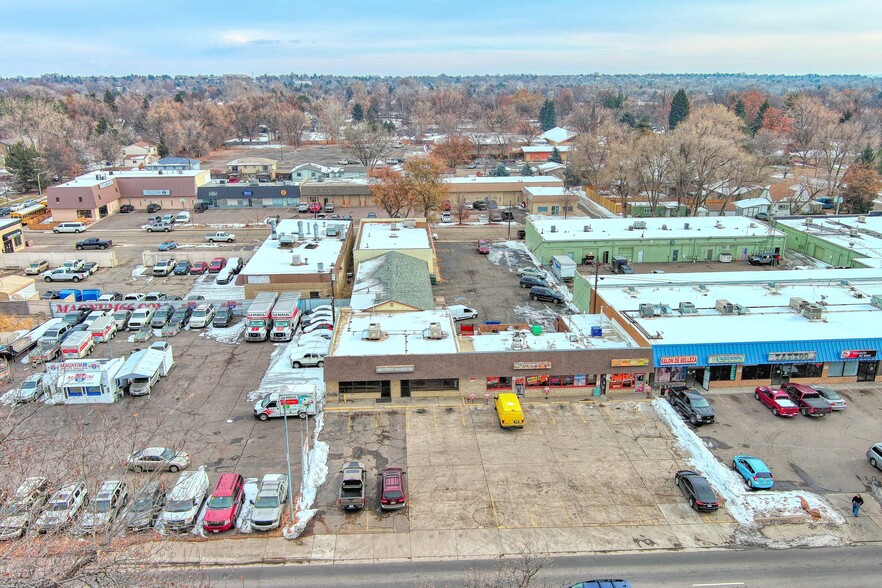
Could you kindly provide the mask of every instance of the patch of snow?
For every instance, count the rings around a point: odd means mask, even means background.
[[[690,467],[706,477],[724,503],[725,507],[737,522],[748,527],[759,527],[757,519],[772,517],[791,517],[810,516],[802,508],[800,498],[805,499],[809,507],[819,509],[823,523],[845,524],[845,519],[825,498],[809,492],[797,491],[768,491],[750,492],[739,474],[717,460],[705,444],[684,422],[665,399],[655,399],[652,404],[660,418],[667,423],[681,447],[689,453],[690,457],[686,460]]]
[[[490,252],[488,256],[489,261],[496,265],[504,265],[514,272],[520,267],[531,265],[537,267],[541,267],[537,259],[528,249],[525,243],[518,241],[506,241],[504,242],[491,244]]]
[[[207,537],[203,527],[203,522],[209,503],[211,499],[211,495],[209,494],[203,504],[197,516],[193,527],[190,532],[190,534],[202,537]]]
[[[250,523],[250,519],[253,508],[253,501],[256,499],[259,488],[259,478],[246,478],[244,486],[245,497],[244,498],[244,505],[240,512],[236,522],[236,528],[239,532],[246,533],[251,533],[252,531]]]
[[[143,275],[146,271],[146,266],[138,264],[132,271],[131,274],[131,280],[135,280]]]
[[[0,399],[0,404],[9,406],[14,405],[17,397],[18,388],[13,388],[4,393]]]
[[[224,344],[236,344],[240,338],[246,326],[246,321],[243,319],[234,324],[229,327],[221,328],[216,328],[212,326],[207,327],[200,336],[212,339]]]
[[[527,304],[523,304],[513,308],[514,313],[526,323],[533,325],[541,325],[544,330],[554,330],[553,328],[556,316],[556,312],[550,308],[536,308]]]
[[[197,279],[191,289],[185,297],[190,296],[202,295],[207,300],[220,300],[241,301],[245,301],[244,286],[237,286],[233,281],[226,285],[216,284],[216,275],[210,274],[204,274]]]
[[[303,458],[304,472],[294,522],[283,530],[283,536],[287,539],[295,539],[302,533],[310,519],[315,515],[316,511],[311,508],[315,500],[318,488],[327,480],[329,445],[317,439],[323,428],[323,416],[320,412],[316,417],[313,437],[314,441],[313,448],[309,450],[307,457]]]
[[[304,368],[296,369],[291,367],[289,358],[291,353],[298,345],[297,340],[293,340],[283,345],[277,345],[271,357],[269,366],[262,379],[258,388],[249,392],[246,398],[248,402],[253,402],[268,395],[273,392],[283,391],[295,384],[312,384],[316,386],[317,394],[316,403],[323,404],[325,390],[323,368]]]

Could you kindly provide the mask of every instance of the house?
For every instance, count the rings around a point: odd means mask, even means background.
[[[392,251],[360,263],[355,276],[350,305],[353,310],[369,312],[393,312],[427,310],[435,309],[435,304],[428,265],[425,260],[395,251]]]
[[[344,167],[329,167],[314,163],[306,163],[294,167],[291,171],[291,180],[295,181],[312,180],[316,180],[321,181],[325,179],[342,177],[344,171]]]
[[[625,201],[625,216],[641,218],[650,217],[682,217],[688,215],[688,206],[685,204],[679,204],[674,200],[660,200],[653,206],[651,202],[647,201],[629,201]]]
[[[579,135],[577,132],[561,127],[555,127],[543,133],[539,138],[550,145],[559,147],[565,145],[570,146],[575,138]]]
[[[0,240],[2,240],[2,253],[13,253],[24,250],[25,246],[25,242],[22,232],[22,224],[20,219],[2,219],[0,222]]]
[[[527,212],[531,214],[559,216],[557,215],[572,216],[578,202],[578,195],[567,188],[562,186],[545,187],[541,186],[525,186],[522,190],[522,201]]]
[[[547,162],[556,149],[560,155],[562,161],[567,161],[571,147],[566,145],[558,146],[546,144],[544,145],[534,145],[524,146],[520,148],[525,162]]]
[[[159,160],[157,162],[146,165],[145,169],[149,171],[166,171],[166,172],[182,170],[201,170],[201,163],[199,160],[179,157],[167,157]]]
[[[272,159],[257,157],[247,157],[233,160],[227,163],[228,177],[243,180],[253,180],[274,181],[276,177],[276,173],[277,161]]]
[[[157,145],[149,142],[141,141],[122,148],[121,164],[125,167],[137,167],[141,168],[158,160],[159,158]]]

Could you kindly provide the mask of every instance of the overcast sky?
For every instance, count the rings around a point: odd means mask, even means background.
[[[255,2],[158,0],[151,3],[89,0],[0,0],[0,76],[32,76],[48,73],[77,74],[263,74],[298,73],[406,75],[528,73],[680,73],[684,72],[866,74],[882,74],[882,0],[502,0],[416,0],[412,2],[376,0],[333,0],[322,2],[263,0]]]

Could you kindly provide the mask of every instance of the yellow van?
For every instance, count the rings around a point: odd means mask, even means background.
[[[516,427],[524,428],[524,415],[517,395],[512,393],[501,394],[496,397],[496,408],[501,428]]]

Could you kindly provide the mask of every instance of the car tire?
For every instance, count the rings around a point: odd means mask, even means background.
[[[47,275],[44,279],[45,282],[50,282],[52,281],[50,277],[48,276]]]
[[[756,391],[754,395],[756,400],[760,400],[760,396],[758,392],[757,394]]]
[[[233,239],[228,239],[227,241],[228,243],[232,243],[233,241]]]
[[[264,422],[268,420],[268,415],[264,413],[262,413],[258,415],[258,418],[259,420]]]
[[[79,245],[77,245],[76,248],[78,250],[83,250],[83,246]]]
[[[878,463],[876,459],[875,458],[871,458],[869,461],[872,467],[873,466],[874,468],[878,468]]]
[[[732,465],[733,466],[731,466],[734,471],[737,471],[737,466],[735,461],[733,459]]]
[[[165,228],[164,231],[165,232],[169,232],[170,230],[169,228]]]
[[[74,283],[78,283],[80,281],[79,277],[75,276],[72,279],[72,280]]]
[[[803,408],[801,410],[800,408],[800,412],[803,416],[807,416],[809,415],[808,410],[809,409]]]
[[[75,232],[76,233],[78,234],[82,232],[80,229],[76,229]]]
[[[56,230],[58,229],[53,229],[53,233],[58,234],[59,234],[60,231]]]
[[[319,361],[318,363],[317,361],[317,367],[323,368],[324,362],[323,361]]]
[[[778,416],[779,416],[779,413],[777,409],[775,408],[773,408],[772,411],[773,415]]]
[[[292,364],[292,368],[301,368],[302,366],[303,365],[299,362],[293,362]]]
[[[532,295],[529,296],[530,300],[536,301],[535,300],[537,299],[536,296]]]
[[[697,510],[696,507],[696,502],[694,498],[690,498],[689,501],[689,505],[693,510]]]
[[[178,472],[180,468],[179,467],[175,465],[171,465],[169,468],[169,472],[173,473],[177,473]]]

